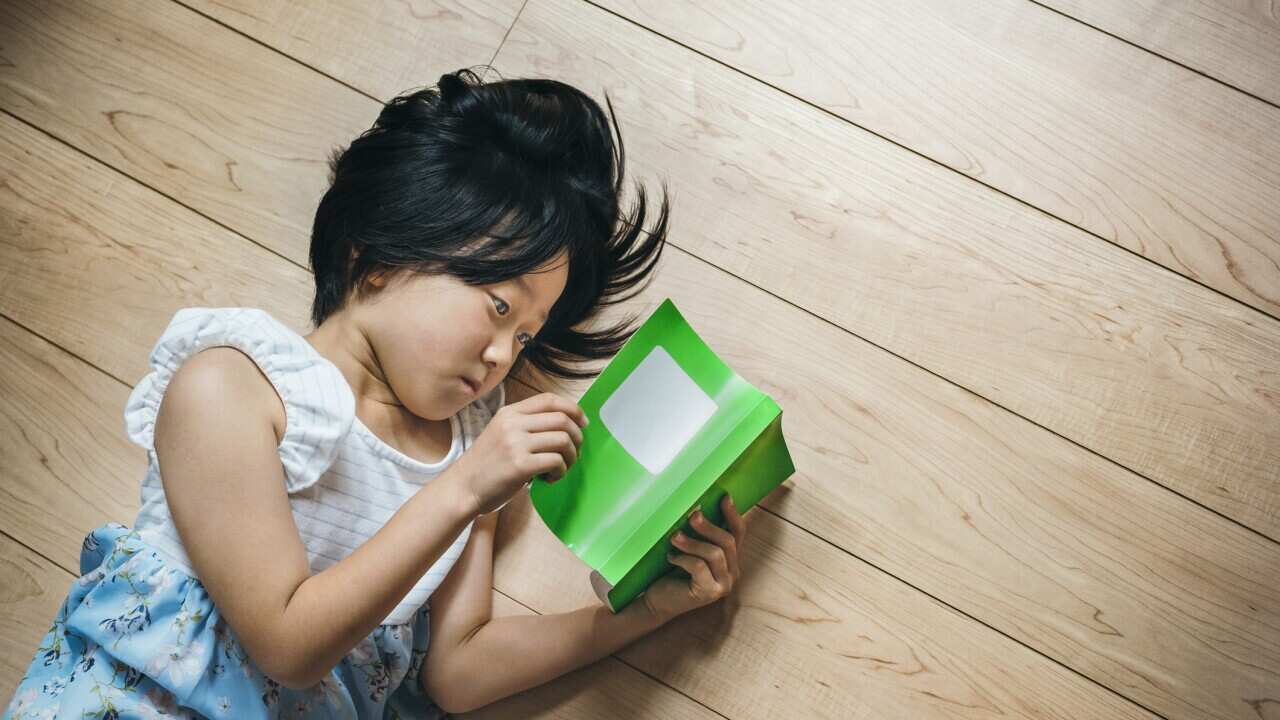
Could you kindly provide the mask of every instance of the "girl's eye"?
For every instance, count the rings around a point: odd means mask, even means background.
[[[501,316],[505,316],[509,311],[509,305],[504,301],[496,296],[492,296],[498,309],[498,314]],[[527,339],[521,341],[522,347],[528,345],[533,341],[533,337],[526,333],[521,335]]]

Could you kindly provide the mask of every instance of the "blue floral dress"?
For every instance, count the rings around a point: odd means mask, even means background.
[[[429,645],[429,596],[460,554],[470,533],[470,525],[382,624],[350,651],[318,685],[302,690],[287,689],[262,673],[244,649],[191,568],[164,501],[154,449],[154,421],[165,386],[182,361],[204,348],[222,345],[236,347],[255,360],[283,399],[288,423],[279,448],[292,508],[314,573],[333,565],[376,531],[414,491],[458,457],[504,400],[500,391],[477,400],[453,419],[454,445],[438,464],[411,459],[380,440],[354,416],[354,401],[343,375],[303,338],[260,310],[191,308],[179,311],[151,354],[152,372],[133,390],[125,415],[129,436],[149,451],[150,466],[142,487],[143,503],[132,529],[116,523],[105,524],[86,535],[81,551],[80,570],[9,705],[4,718],[439,718],[445,716],[424,691],[418,676]]]
[[[290,690],[267,678],[247,655],[197,579],[170,567],[132,531],[117,523],[96,528],[85,539],[81,554],[82,577],[76,579],[7,710],[5,718],[282,718],[445,717],[424,693],[416,678],[428,645],[428,614],[424,606],[410,626],[381,625],[351,652],[320,684],[306,690]]]

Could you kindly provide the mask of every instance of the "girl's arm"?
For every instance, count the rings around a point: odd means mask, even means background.
[[[429,690],[435,702],[448,713],[466,712],[541,684],[612,654],[661,626],[664,621],[649,613],[644,603],[636,601],[616,615],[602,605],[589,606],[567,613],[525,616],[507,616],[493,619],[479,628],[459,651],[452,663],[452,683],[439,698]],[[431,687],[441,690],[443,686],[435,682]]]
[[[435,703],[448,713],[466,712],[543,683],[613,653],[666,622],[649,611],[645,602],[635,602],[616,615],[602,605],[585,607],[569,613],[492,618],[492,562],[496,515],[483,515],[473,526],[466,548],[430,601],[431,642],[421,672],[422,685]]]
[[[312,687],[383,620],[476,515],[475,502],[446,471],[407,501],[385,526],[342,561],[313,576],[289,504],[277,444],[286,426],[283,405],[269,381],[251,359],[231,347],[216,347],[198,353],[180,367],[165,392],[155,427],[155,446],[166,497],[178,531],[196,573],[242,646],[265,674],[288,688]]]

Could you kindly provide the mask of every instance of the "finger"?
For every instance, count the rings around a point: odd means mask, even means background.
[[[561,454],[557,453],[538,453],[531,456],[535,465],[535,475],[541,475],[548,482],[553,483],[562,478],[567,472],[567,467]]]
[[[561,412],[547,412],[531,415],[527,415],[521,423],[521,428],[530,433],[559,430],[570,433],[576,446],[581,446],[583,437],[582,430],[573,419]]]
[[[556,411],[562,412],[574,419],[581,427],[585,427],[587,423],[585,412],[580,406],[566,398],[547,392],[528,398],[520,403],[522,411],[529,413],[547,412]]]
[[[747,522],[743,515],[738,512],[735,504],[730,495],[726,493],[721,502],[721,504],[729,529],[735,538],[738,549],[740,549],[745,541],[747,533]]]
[[[677,533],[673,538],[672,542],[678,549],[700,558],[705,561],[710,568],[714,579],[718,582],[726,582],[731,579],[726,553],[718,546],[688,537],[682,533]]]
[[[550,431],[530,434],[530,452],[545,451],[554,451],[559,452],[563,455],[566,466],[572,466],[576,461],[578,453],[577,447],[569,433],[563,430]]]
[[[701,590],[701,594],[713,594],[717,592],[718,586],[707,565],[700,557],[676,553],[667,555],[670,562],[684,569],[691,576],[694,587]]]
[[[737,542],[735,536],[708,520],[701,512],[697,510],[691,518],[691,524],[694,530],[700,535],[721,548],[725,555],[729,572],[734,576],[738,574],[737,551]]]

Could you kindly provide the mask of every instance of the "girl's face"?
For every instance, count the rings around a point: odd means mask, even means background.
[[[353,305],[353,318],[366,339],[370,356],[361,364],[394,395],[394,399],[415,415],[428,420],[444,420],[503,381],[522,349],[541,329],[550,310],[566,286],[568,271],[565,253],[534,272],[497,284],[470,286],[451,275],[430,275],[408,272],[372,278],[377,290]]]

